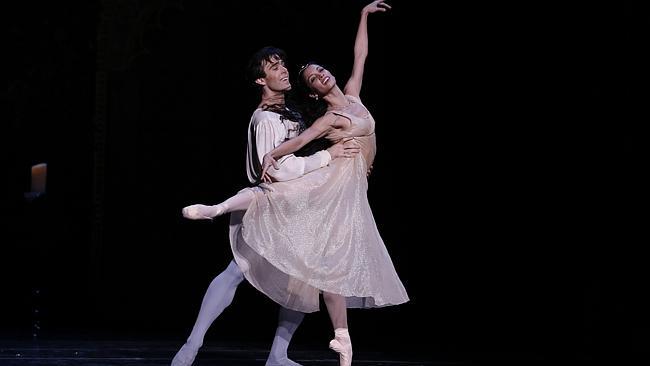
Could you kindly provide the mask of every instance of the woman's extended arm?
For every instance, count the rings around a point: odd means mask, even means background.
[[[367,15],[379,11],[384,12],[391,7],[382,0],[376,0],[366,6],[362,10],[354,46],[354,62],[351,75],[343,90],[345,94],[359,97],[362,83],[365,61],[368,54],[368,43],[367,20]]]
[[[278,167],[275,159],[294,152],[298,150],[311,141],[326,135],[326,134],[332,126],[336,119],[335,115],[329,114],[325,114],[316,120],[312,125],[299,135],[291,139],[284,142],[266,154],[264,156],[262,163],[262,179],[265,181],[269,181],[266,171],[272,165],[277,169]]]

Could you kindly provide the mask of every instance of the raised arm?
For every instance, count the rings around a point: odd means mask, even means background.
[[[361,15],[354,46],[354,61],[351,75],[343,90],[345,94],[359,97],[362,83],[365,61],[368,54],[368,43],[367,20],[368,14],[380,11],[380,12],[384,12],[392,7],[381,0],[376,0],[364,7],[361,12]]]

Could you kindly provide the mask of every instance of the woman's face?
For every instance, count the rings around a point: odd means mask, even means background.
[[[311,64],[303,71],[302,76],[305,83],[310,90],[317,95],[322,96],[328,94],[331,89],[336,85],[336,79],[328,70],[317,64]]]

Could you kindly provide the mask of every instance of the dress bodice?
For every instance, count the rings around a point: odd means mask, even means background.
[[[339,110],[330,110],[325,113],[332,113],[346,118],[350,120],[350,125],[339,129],[332,129],[325,137],[334,144],[342,139],[352,137],[359,143],[361,150],[361,154],[364,158],[368,168],[373,163],[376,152],[375,125],[374,119],[370,113],[360,100],[354,96],[346,95],[346,98],[350,101],[349,105]],[[365,115],[360,117],[348,111],[355,105],[360,105],[365,112]]]
[[[343,138],[354,137],[362,137],[374,134],[375,126],[375,122],[372,116],[367,109],[358,98],[352,96],[346,95],[346,98],[350,101],[349,105],[341,109],[327,111],[326,113],[332,113],[349,119],[351,122],[348,127],[333,130],[327,134],[326,138],[333,142],[336,142]],[[355,104],[361,106],[364,111],[365,109],[365,116],[360,117],[349,112],[349,111]]]

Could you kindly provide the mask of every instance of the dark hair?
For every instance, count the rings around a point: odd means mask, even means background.
[[[300,133],[310,126],[316,118],[311,117],[313,113],[309,107],[300,100],[296,100],[294,93],[289,92],[285,99],[286,105],[267,105],[263,107],[263,110],[274,112],[280,115],[281,120],[285,119],[299,123],[299,131]],[[270,62],[276,57],[286,62],[287,58],[286,54],[283,50],[271,46],[267,46],[259,50],[250,58],[247,70],[247,75],[250,82],[261,90],[262,86],[255,83],[256,79],[266,77],[263,66],[264,61]],[[308,156],[332,146],[330,142],[324,138],[320,138],[310,142],[294,153],[297,156]],[[307,110],[309,116],[306,120],[300,110]],[[324,114],[324,108],[323,111],[320,115]]]
[[[262,78],[266,76],[265,74],[263,65],[265,61],[270,63],[274,58],[278,58],[281,60],[286,62],[286,53],[281,49],[272,46],[268,46],[262,48],[253,54],[249,60],[247,68],[247,77],[249,82],[261,89],[261,86],[255,83],[258,78]]]
[[[303,64],[297,72],[297,79],[295,91],[297,103],[300,104],[307,125],[311,125],[315,120],[323,115],[327,108],[327,104],[321,99],[317,100],[309,96],[313,93],[313,92],[303,77],[303,73],[308,66],[313,65],[322,65],[319,63],[314,61],[310,61]]]
[[[314,65],[319,64],[313,61],[309,61],[307,62],[302,64],[297,74],[299,79],[302,81],[302,74],[306,69],[308,67],[311,65]],[[303,82],[304,84],[304,81]]]
[[[310,127],[315,120],[325,114],[328,105],[322,100],[316,100],[308,95],[313,93],[302,77],[303,72],[308,66],[316,64],[320,65],[318,62],[310,61],[301,66],[297,73],[296,88],[292,89],[289,100],[301,110],[304,120],[305,126]],[[322,137],[312,141],[299,150],[295,155],[300,156],[307,156],[332,146],[332,142]]]

